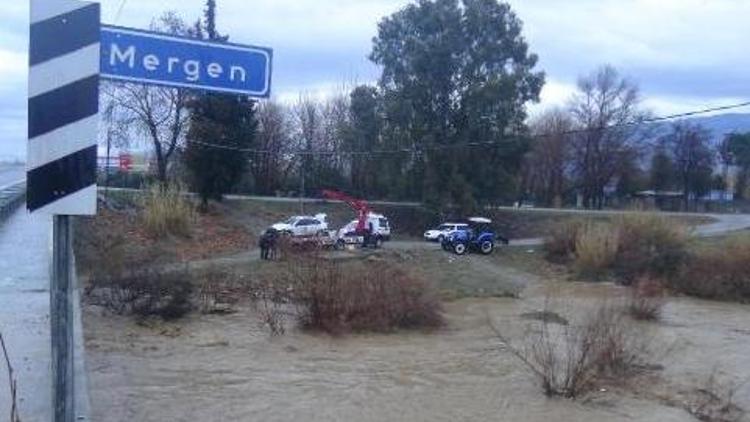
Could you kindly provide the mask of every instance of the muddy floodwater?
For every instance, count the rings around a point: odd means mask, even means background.
[[[249,306],[230,316],[193,316],[181,322],[141,326],[126,318],[104,315],[100,308],[86,309],[87,359],[94,421],[545,421],[691,421],[693,417],[679,405],[691,390],[697,389],[712,372],[729,383],[750,379],[750,306],[677,299],[670,300],[661,322],[642,325],[644,336],[652,336],[658,345],[652,361],[663,366],[663,371],[637,379],[628,388],[606,388],[578,401],[545,398],[525,368],[504,349],[488,326],[488,319],[514,340],[521,341],[530,323],[519,316],[538,309],[553,292],[564,313],[575,313],[587,301],[598,296],[621,294],[619,288],[609,285],[568,284],[563,287],[528,289],[521,299],[467,299],[446,303],[447,328],[434,333],[404,333],[388,335],[358,335],[339,338],[297,332],[289,320],[287,334],[272,338],[258,326],[257,318]],[[750,385],[743,386],[736,395],[737,404],[750,409]]]

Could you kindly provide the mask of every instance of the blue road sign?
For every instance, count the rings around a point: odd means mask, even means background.
[[[263,98],[269,97],[271,88],[272,51],[268,48],[240,45],[229,43],[212,43],[199,40],[119,27],[101,25],[101,38],[100,75],[104,78],[116,80],[239,94]]]

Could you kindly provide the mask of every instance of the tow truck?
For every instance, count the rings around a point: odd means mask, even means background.
[[[390,239],[391,231],[390,225],[388,219],[383,215],[373,213],[365,200],[360,199],[356,199],[342,192],[331,190],[323,190],[322,194],[326,199],[340,201],[344,202],[357,213],[357,218],[335,232],[335,246],[340,249],[348,245],[356,245],[377,248],[381,247],[383,242]]]

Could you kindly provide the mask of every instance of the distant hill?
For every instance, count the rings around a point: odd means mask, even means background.
[[[716,144],[722,140],[726,134],[737,132],[741,133],[750,132],[750,113],[730,113],[711,116],[690,118],[685,120],[690,122],[699,124],[708,130],[712,133],[713,142]],[[663,133],[669,130],[671,123],[663,123],[659,125],[659,132]]]

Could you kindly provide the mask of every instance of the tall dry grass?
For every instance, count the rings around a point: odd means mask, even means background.
[[[571,262],[573,267],[579,275],[585,278],[599,279],[611,275],[624,284],[631,284],[643,275],[666,279],[676,273],[687,258],[688,231],[685,226],[671,219],[652,213],[633,212],[623,215],[608,223],[565,223],[554,230],[552,236],[544,243],[548,259],[557,262],[564,261]]]
[[[745,236],[729,238],[715,248],[693,252],[677,274],[669,279],[669,287],[673,290],[692,296],[708,299],[732,301],[744,303],[750,303],[750,236]]]
[[[141,217],[146,230],[152,237],[160,237],[169,235],[190,236],[191,226],[194,220],[194,206],[184,192],[182,185],[174,182],[167,185],[156,184],[149,186],[141,199]]]
[[[575,261],[574,265],[579,276],[592,279],[598,279],[605,276],[614,263],[617,255],[619,243],[619,232],[617,228],[606,224],[588,224],[578,231],[575,243]]]
[[[546,257],[550,261],[558,263],[565,263],[575,258],[576,246],[579,233],[586,224],[585,220],[573,220],[569,221],[565,221],[556,225],[551,228],[550,235],[546,237],[543,245]]]
[[[655,213],[629,213],[618,218],[615,223],[619,234],[619,242],[617,255],[613,267],[613,271],[620,282],[629,285],[633,283],[640,277],[645,275],[657,278],[667,278],[677,273],[688,257],[688,252],[687,248],[689,236],[688,228],[675,220]]]

